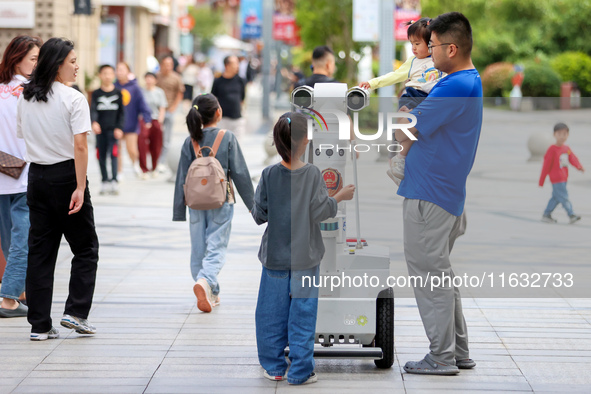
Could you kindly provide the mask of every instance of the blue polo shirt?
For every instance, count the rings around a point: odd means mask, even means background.
[[[417,119],[416,128],[419,132],[417,139],[408,153],[405,166],[405,177],[398,190],[398,194],[409,199],[419,199],[434,203],[453,215],[460,216],[463,212],[466,194],[465,187],[467,177],[473,165],[475,157],[481,129],[483,108],[481,79],[476,69],[460,71],[446,76],[435,85],[425,100],[411,112]]]

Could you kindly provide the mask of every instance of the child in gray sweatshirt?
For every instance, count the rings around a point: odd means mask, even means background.
[[[320,222],[336,215],[338,202],[353,199],[354,185],[347,186],[330,198],[319,168],[300,160],[308,145],[306,116],[299,113],[286,113],[280,117],[274,128],[273,135],[274,143],[283,161],[264,169],[256,192],[252,214],[257,224],[267,223],[259,251],[259,258],[263,266],[256,311],[256,329],[258,356],[266,378],[273,380],[284,380],[287,367],[283,351],[289,342],[291,365],[287,379],[289,384],[304,384],[317,382],[317,377],[314,372],[314,341],[318,300],[318,288],[303,287],[302,276],[318,276],[318,268],[325,251],[320,230]]]

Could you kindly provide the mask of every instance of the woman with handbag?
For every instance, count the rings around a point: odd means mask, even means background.
[[[0,231],[0,239],[2,251],[8,262],[2,278],[0,317],[6,318],[27,316],[28,307],[19,301],[19,296],[25,291],[25,280],[27,267],[29,219],[29,212],[26,195],[27,189],[28,167],[25,160],[26,147],[24,141],[18,139],[16,134],[17,112],[17,101],[23,90],[23,85],[29,78],[35,67],[42,42],[39,38],[22,35],[14,38],[5,49],[0,67]]]
[[[91,307],[95,284],[98,259],[98,241],[86,175],[88,159],[87,133],[91,131],[90,108],[83,94],[67,86],[68,82],[75,82],[78,70],[76,54],[72,42],[61,38],[51,38],[41,47],[37,66],[17,105],[17,135],[25,140],[27,151],[27,160],[30,164],[27,196],[30,213],[29,249],[26,290],[29,309],[28,320],[32,327],[29,339],[37,341],[58,338],[60,333],[52,325],[51,312],[54,272],[61,239],[63,234],[73,253],[68,296],[61,325],[82,334],[94,334],[97,330],[86,320]]]
[[[249,172],[237,139],[231,131],[220,130],[216,125],[222,117],[222,111],[217,99],[211,94],[204,94],[195,98],[186,118],[189,134],[182,147],[175,185],[173,221],[186,221],[186,209],[184,186],[190,165],[197,157],[195,151],[200,150],[203,155],[209,155],[210,151],[215,151],[215,156],[224,170],[229,189],[226,202],[218,209],[198,210],[189,208],[191,244],[191,271],[195,284],[193,290],[197,300],[197,307],[204,312],[211,312],[212,308],[218,305],[220,288],[217,277],[225,262],[225,256],[229,240],[234,209],[231,182],[233,181],[246,207],[250,210],[253,206],[254,190]]]

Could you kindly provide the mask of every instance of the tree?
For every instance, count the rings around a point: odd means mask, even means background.
[[[352,0],[343,0],[336,2],[332,0],[298,0],[296,4],[296,22],[300,28],[300,34],[305,50],[313,50],[316,46],[327,45],[332,48],[336,56],[337,64],[337,71],[335,78],[350,84],[357,83],[356,79],[357,61],[350,55],[353,51],[359,53],[361,45],[352,41]],[[341,60],[339,56],[339,52],[345,52],[345,57]]]
[[[194,19],[195,25],[191,32],[199,43],[201,52],[207,52],[213,44],[213,38],[218,35],[224,33],[224,27],[221,12],[218,10],[213,10],[208,6],[204,7],[189,7],[189,13]]]

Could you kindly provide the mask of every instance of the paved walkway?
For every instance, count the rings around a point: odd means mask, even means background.
[[[254,312],[260,269],[256,256],[263,229],[254,225],[243,203],[237,204],[227,262],[221,275],[221,306],[206,315],[196,309],[189,269],[189,236],[187,223],[171,222],[173,185],[164,179],[137,181],[127,167],[120,197],[98,196],[98,167],[92,159],[89,174],[101,246],[97,288],[90,318],[99,330],[95,337],[83,337],[62,328],[60,339],[36,343],[28,340],[29,326],[25,319],[0,319],[0,393],[277,393],[292,392],[321,393],[398,392],[417,393],[449,391],[526,392],[591,392],[591,375],[587,367],[591,361],[591,303],[588,298],[464,298],[464,310],[470,333],[471,355],[479,365],[454,377],[430,377],[405,374],[401,367],[407,361],[424,357],[428,344],[413,298],[395,298],[395,364],[390,370],[378,370],[370,360],[316,360],[319,383],[301,388],[265,380],[257,360],[254,327]],[[557,272],[588,265],[591,222],[591,175],[572,173],[569,188],[575,209],[584,219],[576,225],[549,225],[538,222],[550,193],[549,188],[539,189],[536,185],[541,163],[527,163],[526,139],[535,131],[550,132],[554,122],[565,119],[572,124],[569,143],[587,168],[591,168],[590,112],[510,114],[487,109],[479,153],[468,186],[468,233],[456,243],[452,257],[455,265],[487,269],[496,265],[511,272],[530,271],[539,267]],[[361,176],[362,233],[369,241],[391,247],[392,272],[405,272],[401,226],[401,200],[384,174],[384,164],[367,155],[361,157],[360,170],[379,177]],[[65,242],[60,251],[56,273],[53,319],[59,322],[66,297],[70,254]],[[241,141],[253,176],[263,169],[262,135],[250,134]],[[174,139],[178,144],[186,135],[180,124]],[[562,224],[567,220],[558,207],[556,216]],[[497,297],[506,295],[499,289]]]

